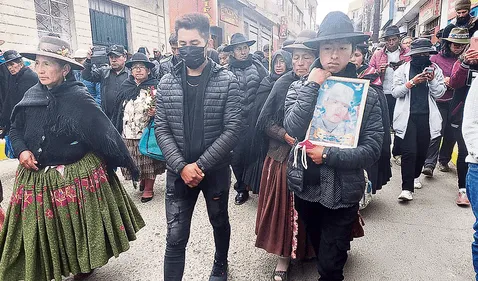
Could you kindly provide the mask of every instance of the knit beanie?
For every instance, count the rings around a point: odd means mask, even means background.
[[[455,4],[455,9],[456,11],[463,10],[471,10],[471,0],[457,0]]]

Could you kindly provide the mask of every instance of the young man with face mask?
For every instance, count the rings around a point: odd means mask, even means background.
[[[456,17],[451,23],[457,26],[457,27],[466,28],[470,31],[469,32],[470,37],[478,30],[478,26],[477,22],[478,18],[474,17],[470,15],[471,5],[471,1],[469,0],[456,0],[455,5]]]
[[[228,66],[230,71],[235,74],[239,82],[240,88],[244,93],[245,98],[243,112],[243,130],[241,134],[242,139],[238,146],[234,149],[232,167],[236,180],[234,187],[237,192],[235,200],[235,205],[241,205],[247,201],[249,197],[248,187],[244,181],[244,174],[247,169],[245,153],[249,148],[247,145],[253,136],[253,130],[257,120],[247,113],[255,106],[255,100],[258,88],[262,80],[268,75],[268,71],[264,67],[260,61],[255,58],[250,52],[250,47],[257,42],[253,40],[247,40],[245,36],[240,33],[235,33],[231,38],[231,43],[223,50],[231,53]]]
[[[176,20],[175,29],[178,39],[181,62],[175,66],[173,71],[162,78],[157,97],[155,123],[155,136],[167,162],[166,197],[167,241],[164,264],[164,280],[173,281],[182,281],[185,264],[185,251],[189,236],[193,211],[200,192],[203,191],[210,220],[213,227],[216,250],[210,281],[227,281],[228,253],[231,230],[228,215],[228,201],[230,182],[230,172],[231,152],[239,140],[241,125],[242,94],[237,81],[233,74],[206,57],[206,50],[209,37],[209,20],[203,14],[187,14]]]
[[[359,203],[364,193],[365,186],[364,169],[372,165],[379,159],[383,137],[383,129],[379,99],[373,87],[369,89],[364,109],[364,114],[357,148],[343,149],[316,145],[312,148],[306,149],[308,169],[302,165],[302,149],[295,147],[298,153],[291,153],[295,159],[288,164],[288,180],[289,188],[295,195],[295,207],[306,227],[307,233],[317,256],[320,281],[335,281],[344,280],[343,269],[347,259],[352,235],[352,227],[357,218]],[[352,22],[343,12],[331,12],[323,20],[317,38],[304,43],[307,47],[319,48],[319,58],[312,64],[312,69],[306,80],[294,82],[290,87],[285,102],[285,111],[284,128],[289,135],[299,141],[304,140],[314,113],[320,88],[330,76],[357,78],[356,65],[349,63],[356,44],[366,41],[369,36],[354,31]]]

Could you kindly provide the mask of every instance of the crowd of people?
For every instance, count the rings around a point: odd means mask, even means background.
[[[121,45],[109,46],[107,53],[109,64],[94,64],[92,50],[78,50],[73,54],[68,43],[53,35],[41,37],[37,50],[19,53],[13,49],[3,52],[0,68],[0,135],[7,143],[7,156],[19,159],[13,192],[0,235],[0,280],[62,280],[62,276],[74,275],[75,280],[85,279],[96,269],[128,249],[145,222],[117,175],[117,171],[142,191],[141,203],[152,201],[156,176],[166,173],[165,197],[167,232],[164,259],[164,281],[182,281],[192,217],[199,194],[203,193],[214,234],[215,254],[209,281],[228,280],[228,257],[231,233],[228,211],[229,193],[233,172],[236,206],[246,203],[251,193],[258,194],[255,246],[277,256],[277,264],[270,280],[287,281],[290,262],[316,258],[321,281],[344,280],[344,269],[352,239],[360,236],[361,222],[359,207],[366,191],[374,194],[389,182],[392,176],[392,163],[401,166],[402,191],[397,198],[401,201],[412,201],[415,190],[422,187],[421,174],[432,178],[436,165],[441,172],[449,172],[453,148],[457,143],[459,151],[457,164],[458,186],[457,206],[471,206],[477,220],[472,251],[475,270],[478,274],[478,82],[473,80],[478,69],[478,50],[469,44],[477,22],[470,14],[470,0],[461,0],[456,3],[457,20],[442,31],[439,51],[430,39],[406,37],[397,26],[389,26],[382,34],[383,45],[371,50],[368,35],[355,31],[351,20],[343,12],[331,12],[324,19],[318,32],[304,29],[295,39],[286,40],[276,52],[270,44],[254,54],[250,47],[257,43],[240,33],[233,34],[229,44],[210,49],[210,21],[202,14],[186,14],[175,21],[175,32],[168,38],[172,53],[167,56],[155,48],[153,60],[144,46],[130,57]],[[363,110],[357,145],[350,149],[305,142],[318,100],[318,94],[331,76],[346,79],[363,79],[370,85],[361,106]],[[342,130],[336,121],[349,116],[354,92],[337,84],[337,91],[330,90],[323,102],[337,111],[322,125],[330,132]],[[148,151],[154,145],[160,149],[159,155]]]

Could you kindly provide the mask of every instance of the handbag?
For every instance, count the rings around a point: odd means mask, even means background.
[[[154,131],[154,120],[152,120],[144,130],[141,138],[139,144],[139,149],[140,153],[146,156],[157,160],[164,161],[165,159],[162,152],[157,143],[156,137]]]
[[[8,135],[6,135],[4,139],[5,139],[5,154],[8,158],[12,159],[14,159],[16,158],[14,152],[12,144]]]
[[[355,220],[352,227],[352,238],[359,238],[364,236],[365,235],[364,230],[365,223],[362,216],[361,216],[359,212],[358,212]]]

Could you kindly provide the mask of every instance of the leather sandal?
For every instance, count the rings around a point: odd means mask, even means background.
[[[148,202],[152,200],[154,196],[154,192],[152,191],[143,191],[143,194],[141,198],[141,202],[144,203]]]
[[[281,279],[279,281],[288,281],[287,280],[288,272],[286,271],[274,271],[274,273],[271,280],[274,281],[278,281],[277,279],[276,280],[277,277]]]

